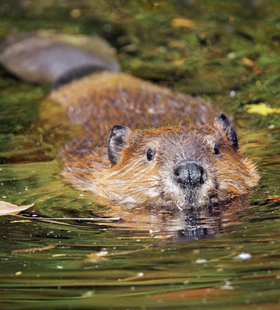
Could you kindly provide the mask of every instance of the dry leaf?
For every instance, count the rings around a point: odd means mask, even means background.
[[[255,65],[255,62],[248,58],[244,57],[245,58],[242,58],[241,62],[247,66],[252,67],[256,66]]]
[[[246,108],[248,113],[253,113],[260,114],[265,116],[269,114],[279,114],[280,112],[280,108],[272,108],[268,107],[265,103],[258,103],[260,104],[255,104],[245,105]]]
[[[0,216],[7,215],[14,215],[33,206],[34,204],[22,206],[18,206],[7,202],[5,201],[0,201]]]
[[[252,68],[253,71],[257,73],[261,72],[260,71],[258,66],[254,64],[256,63],[252,60],[248,58],[244,57],[245,58],[242,58],[241,62],[245,65],[251,68]]]
[[[171,20],[171,25],[177,27],[183,27],[187,28],[194,27],[195,24],[193,20],[187,19],[175,18]]]

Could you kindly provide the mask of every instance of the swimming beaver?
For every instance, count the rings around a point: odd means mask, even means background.
[[[163,207],[184,209],[193,206],[203,206],[227,200],[247,192],[258,183],[259,177],[254,164],[239,151],[237,136],[229,120],[222,114],[214,120],[217,111],[210,103],[198,98],[175,93],[167,89],[158,87],[124,73],[107,72],[96,73],[68,83],[68,78],[80,70],[70,68],[67,73],[62,75],[56,82],[58,89],[52,91],[50,98],[53,103],[64,106],[71,122],[83,125],[84,133],[66,146],[63,155],[65,163],[64,176],[78,189],[91,191],[98,203],[109,205],[125,205],[129,207],[141,206],[146,207]],[[210,118],[212,122],[205,124]]]
[[[200,124],[215,113],[211,106],[200,99],[173,93],[169,90],[156,87],[151,84],[122,73],[105,72],[92,75],[66,85],[51,93],[52,100],[66,106],[68,115],[72,122],[82,124],[85,128],[84,134],[70,143],[64,153],[66,168],[64,175],[76,188],[93,192],[98,202],[106,205],[117,204],[132,206],[162,206],[181,209],[193,206],[202,206],[229,199],[244,193],[257,184],[259,178],[253,163],[242,155],[238,148],[237,136],[228,119],[222,114],[212,123],[204,125],[189,125],[189,117],[200,114],[194,121]],[[114,126],[110,133],[106,149],[101,147],[100,139],[104,138],[112,125]],[[170,126],[160,127],[168,122]],[[120,122],[125,125],[114,125]],[[150,128],[149,124],[157,128]]]

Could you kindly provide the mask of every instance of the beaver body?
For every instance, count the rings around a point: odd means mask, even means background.
[[[63,155],[65,164],[64,176],[78,189],[91,191],[99,203],[107,205],[119,205],[151,207],[163,207],[184,209],[193,206],[203,206],[231,199],[236,196],[246,193],[257,184],[259,177],[252,162],[239,151],[236,133],[227,118],[222,114],[214,121],[216,110],[210,103],[198,98],[175,93],[167,89],[159,87],[122,73],[103,72],[92,75],[66,85],[51,93],[51,100],[66,107],[71,122],[82,125],[84,129],[83,134],[69,143]]]
[[[165,207],[173,209],[185,209],[192,206],[203,206],[228,200],[236,196],[247,193],[260,180],[254,164],[239,151],[236,133],[228,120],[223,114],[215,119],[218,113],[214,106],[200,98],[175,93],[168,89],[156,86],[126,74],[106,71],[92,74],[61,86],[75,78],[75,74],[83,72],[71,60],[59,78],[55,83],[59,88],[51,92],[49,99],[56,105],[65,107],[65,111],[71,122],[82,126],[83,133],[68,143],[63,153],[64,165],[64,175],[75,188],[92,192],[97,202],[108,206],[125,205],[129,207]],[[14,55],[24,55],[18,76],[26,76],[30,79],[30,68],[25,66],[30,49],[40,64],[32,66],[32,73],[40,74],[48,65],[45,55],[42,51],[42,43],[45,39],[50,50],[59,52],[66,49],[57,46],[57,36],[51,44],[49,37],[31,34],[34,49],[20,37],[10,40],[17,44],[2,47],[2,57],[8,64],[7,57],[14,54],[8,51],[15,50]],[[16,56],[8,58],[12,72],[15,72]],[[58,79],[49,70],[45,80]],[[103,69],[111,69],[102,63]]]

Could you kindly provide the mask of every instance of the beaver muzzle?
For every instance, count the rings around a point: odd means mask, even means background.
[[[192,189],[199,187],[204,183],[206,179],[206,175],[202,166],[201,166],[194,161],[187,160],[183,160],[177,164],[174,170],[174,179],[179,186],[185,189],[187,188]]]

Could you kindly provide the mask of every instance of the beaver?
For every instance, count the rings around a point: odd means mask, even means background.
[[[91,192],[97,203],[108,206],[117,205],[131,207],[186,209],[195,206],[205,206],[232,199],[247,192],[258,183],[259,177],[253,162],[244,156],[239,149],[237,135],[232,125],[224,114],[218,115],[217,109],[211,104],[198,97],[194,97],[173,92],[169,89],[157,86],[124,73],[108,71],[108,67],[103,71],[99,71],[80,78],[80,69],[69,70],[55,81],[56,88],[51,93],[48,100],[53,104],[65,107],[65,112],[72,123],[83,126],[83,133],[68,143],[62,153],[64,162],[63,175],[77,189]],[[75,72],[79,72],[79,79],[73,79]]]
[[[209,104],[198,98],[174,93],[167,89],[156,87],[149,83],[123,73],[103,72],[86,77],[61,87],[51,93],[50,97],[55,102],[66,106],[68,115],[73,123],[79,123],[85,127],[83,135],[69,143],[63,155],[66,165],[63,174],[77,189],[91,191],[99,203],[107,205],[118,204],[130,206],[163,207],[183,209],[192,206],[203,206],[230,199],[238,195],[246,193],[257,184],[259,178],[253,163],[238,150],[238,139],[233,127],[223,113],[211,123],[201,124],[216,112]],[[106,133],[110,131],[106,148],[101,146],[100,140],[106,141]],[[190,125],[190,117],[197,115],[193,120],[194,124]]]

